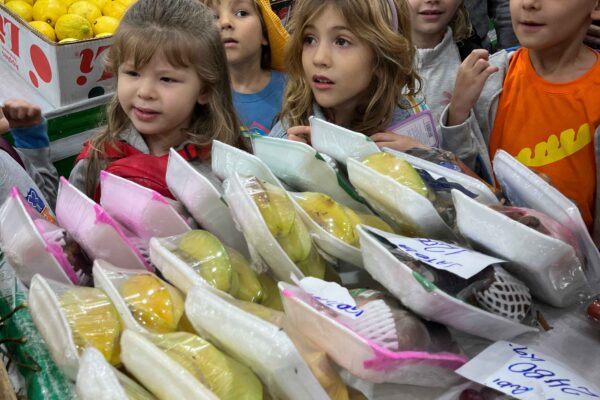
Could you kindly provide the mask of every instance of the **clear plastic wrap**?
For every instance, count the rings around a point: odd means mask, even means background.
[[[373,162],[368,166],[354,159],[348,159],[348,172],[350,181],[358,191],[378,213],[386,217],[388,222],[392,222],[397,231],[409,236],[423,236],[445,240],[456,241],[456,236],[441,217],[429,198],[431,193],[415,170],[409,164],[386,153],[378,153],[395,164],[400,161],[403,166],[408,166],[410,186],[402,184],[393,178],[382,173],[372,168]],[[381,163],[377,168],[386,171],[401,170]],[[405,183],[409,183],[404,179]]]
[[[378,146],[367,136],[361,133],[356,132],[315,117],[309,119],[311,130],[311,144],[314,149],[321,153],[329,155],[345,166],[348,158],[361,159],[369,155],[380,152]]]
[[[583,270],[582,265],[572,244],[578,246],[572,234],[558,223],[542,213],[512,207],[508,208],[494,209],[479,203],[458,192],[453,192],[457,213],[457,226],[463,236],[475,246],[510,261],[504,266],[507,270],[526,283],[534,295],[544,301],[557,307],[568,306],[577,302],[590,291]]]
[[[118,268],[102,260],[96,260],[94,267],[94,279],[95,285],[105,291],[112,301],[120,315],[122,321],[125,328],[135,330],[142,333],[167,333],[176,331],[184,312],[184,298],[180,291],[151,273],[147,272],[136,272]]]
[[[172,148],[169,155],[166,177],[168,188],[185,207],[202,228],[214,234],[228,246],[233,248],[245,255],[249,255],[247,246],[242,234],[236,228],[228,207],[222,199],[222,188],[217,179],[210,179],[198,171],[187,161]]]
[[[154,395],[161,400],[184,399],[207,400],[216,400],[219,398],[181,364],[175,359],[169,356],[152,342],[147,335],[143,335],[130,330],[125,330],[121,336],[122,356],[123,363],[129,372]]]
[[[100,173],[101,191],[100,204],[113,218],[137,237],[147,242],[152,237],[162,237],[180,234],[191,230],[190,223],[194,224],[192,218],[186,215],[181,204],[166,198],[159,193],[128,180],[103,171]]]
[[[63,177],[61,177],[59,187],[56,209],[57,218],[61,227],[65,228],[91,259],[102,259],[123,268],[153,270],[143,255],[147,252],[147,243],[126,230],[111,217],[103,208],[74,187]]]
[[[195,285],[189,292],[186,301],[186,314],[197,331],[239,361],[250,367],[258,375],[268,388],[273,397],[293,400],[316,399],[314,400],[327,399],[328,397],[286,334],[277,326],[238,308],[239,301],[228,298],[225,294],[218,293],[213,289]],[[261,307],[255,304],[248,307]]]
[[[342,177],[315,149],[304,143],[268,137],[258,137],[253,139],[253,146],[254,154],[268,166],[276,176],[295,190],[317,192],[326,194],[342,204],[360,212],[369,212],[368,208],[349,183],[346,178]]]
[[[28,286],[32,277],[37,273],[54,280],[68,284],[87,284],[91,277],[91,263],[79,247],[65,230],[47,220],[24,201],[17,189],[13,188],[10,195],[0,209],[0,246],[4,251],[7,258],[14,267],[19,277]]]
[[[79,364],[79,355],[87,345],[97,348],[110,363],[114,365],[119,364],[119,336],[121,332],[121,323],[118,312],[106,294],[100,289],[84,287],[71,287],[55,282],[48,281],[37,274],[32,280],[29,297],[30,313],[37,327],[47,344],[54,359],[57,364],[69,378],[75,380]]]
[[[153,239],[150,250],[152,259],[162,273],[176,285],[184,285],[182,290],[186,291],[198,280],[193,277],[189,278],[190,272],[198,276],[206,283],[239,299],[246,301],[261,302],[263,297],[263,290],[259,275],[242,255],[234,249],[226,247],[213,235],[209,232],[201,230],[195,230],[182,235],[159,239]]]
[[[236,173],[242,176],[255,176],[270,183],[280,185],[277,179],[265,163],[255,156],[242,150],[215,140],[213,142],[211,155],[212,161],[212,170],[219,179],[224,180],[231,177]]]
[[[6,317],[0,325],[0,339],[14,339],[4,342],[3,347],[13,366],[17,366],[19,373],[24,379],[23,384],[24,394],[21,390],[19,394],[30,400],[70,400],[76,397],[74,388],[54,361],[46,343],[36,328],[29,312],[23,307],[27,299],[26,289],[15,273],[11,266],[0,253],[0,316]],[[26,342],[18,342],[22,338],[26,338]]]
[[[531,208],[544,213],[557,221],[572,232],[577,239],[583,256],[583,268],[589,283],[595,291],[600,291],[600,253],[596,245],[591,238],[577,206],[551,185],[504,151],[499,150],[494,157],[493,164],[496,177],[507,197],[514,206]]]
[[[422,386],[449,387],[461,379],[452,372],[467,361],[466,357],[450,353],[430,353],[413,349],[397,352],[383,347],[372,339],[362,336],[347,325],[348,320],[343,319],[335,312],[322,306],[300,288],[280,282],[286,315],[293,327],[330,356],[334,361],[357,377],[376,383],[386,382]],[[358,318],[367,318],[368,310]]]
[[[77,376],[76,386],[78,395],[80,400],[155,400],[155,397],[149,393],[141,386],[116,370],[107,363],[102,354],[92,347],[88,347],[83,353],[80,363],[80,367]]]
[[[394,235],[359,226],[359,232],[365,269],[392,294],[397,298],[407,307],[417,314],[427,319],[441,323],[462,331],[491,340],[499,340],[508,339],[527,332],[537,332],[537,329],[489,312],[460,300],[448,294],[440,289],[428,279],[408,266],[394,255],[387,246],[369,232],[373,232],[382,237],[393,237]]]

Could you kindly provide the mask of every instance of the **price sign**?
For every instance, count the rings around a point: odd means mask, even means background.
[[[489,347],[468,363],[461,367],[456,372],[466,378],[517,398],[525,400],[537,400],[600,399],[600,389],[594,384],[585,380],[569,367],[554,359],[530,347],[503,341],[499,341]]]
[[[312,277],[307,277],[300,280],[298,284],[302,289],[308,293],[321,304],[333,310],[339,314],[350,318],[355,319],[364,314],[364,310],[359,309],[354,300],[347,289],[333,282],[328,282]]]

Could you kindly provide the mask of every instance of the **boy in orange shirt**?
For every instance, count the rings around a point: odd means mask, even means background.
[[[486,176],[492,175],[487,149],[492,157],[499,148],[505,150],[531,169],[548,175],[555,187],[578,204],[584,219],[596,242],[600,243],[599,203],[600,198],[597,194],[600,163],[600,61],[598,53],[584,44],[584,39],[593,19],[600,17],[600,0],[509,0],[514,30],[523,47],[512,54],[502,51],[490,57],[485,50],[476,50],[464,61],[459,70],[453,98],[441,117],[443,135],[462,135],[465,139],[465,145],[473,144],[479,151],[473,155],[471,166],[477,168]]]

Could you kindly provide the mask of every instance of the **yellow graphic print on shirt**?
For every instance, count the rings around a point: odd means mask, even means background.
[[[560,135],[560,141],[555,134],[550,136],[546,142],[541,142],[535,145],[535,150],[533,158],[531,148],[522,148],[516,157],[521,163],[529,167],[539,167],[553,163],[563,159],[573,154],[582,149],[592,141],[589,123],[584,123],[579,129],[576,138],[574,129],[570,129],[563,131]]]

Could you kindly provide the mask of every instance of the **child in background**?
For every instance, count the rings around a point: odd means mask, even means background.
[[[12,188],[16,186],[32,207],[41,213],[45,213],[54,208],[58,184],[58,174],[50,159],[49,139],[47,132],[47,122],[42,116],[40,108],[23,100],[12,100],[5,101],[0,108],[0,134],[10,131],[14,140],[16,150],[0,135],[0,204],[8,197]]]
[[[277,15],[272,10],[268,0],[213,0],[208,2],[215,12],[227,58],[233,91],[234,106],[243,125],[250,133],[267,135],[276,121],[276,115],[280,112],[285,84],[285,76],[282,72],[284,48],[288,38],[288,34]]]
[[[412,35],[413,41],[417,48],[417,64],[418,72],[422,79],[425,99],[432,112],[436,127],[440,132],[440,117],[445,107],[450,103],[457,73],[462,61],[457,43],[468,38],[471,32],[471,27],[463,0],[408,0],[411,9]],[[452,152],[460,159],[469,162],[471,158],[476,157],[476,149],[465,146],[464,140],[458,135],[442,136],[441,147]]]
[[[414,67],[415,50],[412,44],[408,5],[404,0],[346,0],[304,0],[297,3],[290,21],[291,36],[286,57],[286,68],[288,79],[280,121],[273,129],[270,135],[310,143],[309,116],[314,115],[355,131],[369,135],[378,146],[403,150],[422,145],[412,137],[389,132],[388,128],[420,111],[413,97],[418,91],[419,80]]]
[[[69,178],[74,185],[98,200],[99,174],[102,169],[155,190],[164,195],[173,198],[166,185],[165,179],[169,148],[174,148],[197,168],[210,172],[210,151],[213,139],[237,146],[239,140],[239,127],[233,108],[225,54],[211,10],[196,0],[138,0],[127,12],[121,22],[109,52],[108,64],[117,77],[117,92],[107,110],[108,127],[85,146]]]
[[[477,49],[461,65],[451,103],[442,116],[442,121],[449,131],[443,133],[462,135],[485,149],[488,145],[492,157],[498,149],[503,149],[529,168],[549,176],[553,185],[565,195],[577,203],[584,219],[596,242],[600,243],[598,216],[598,181],[600,118],[600,61],[596,52],[582,43],[593,19],[600,17],[600,5],[598,0],[510,0],[510,7],[515,32],[523,47],[510,56],[504,51],[495,54],[488,60],[488,53]],[[484,166],[490,171],[489,158]]]

